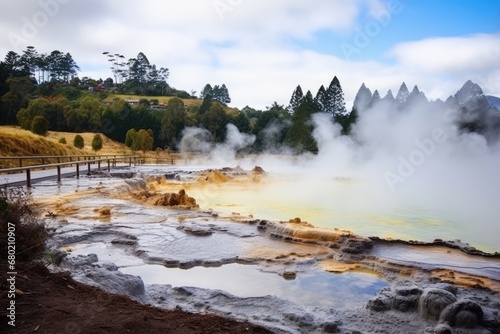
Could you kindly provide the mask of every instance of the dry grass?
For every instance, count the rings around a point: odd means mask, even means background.
[[[170,99],[175,98],[174,96],[144,96],[136,95],[114,94],[110,94],[106,101],[110,102],[111,101],[116,98],[119,98],[125,100],[139,100],[144,98],[149,100],[156,99],[161,104],[167,104]],[[181,99],[187,107],[196,106],[201,106],[204,100],[198,99]],[[227,114],[232,115],[237,113],[237,109],[225,106],[224,108]]]
[[[6,157],[11,156],[59,156],[70,155],[95,154],[91,149],[91,143],[95,133],[81,133],[80,135],[84,138],[85,148],[80,150],[73,146],[73,140],[76,134],[74,133],[49,131],[48,135],[44,137],[36,135],[26,130],[11,126],[0,126],[0,156]],[[123,144],[113,141],[101,134],[103,141],[103,149],[98,152],[98,154],[130,154],[130,150]],[[18,160],[0,160],[0,168],[18,167]],[[25,165],[34,164],[39,164],[41,161],[26,161]],[[59,143],[60,138],[66,138],[67,145]],[[56,163],[56,159],[47,159],[44,163]]]
[[[105,100],[110,101],[111,101],[116,98],[119,98],[125,100],[135,100],[146,99],[150,100],[155,99],[161,104],[166,104],[171,99],[176,97],[174,96],[145,96],[137,95],[115,94],[110,94],[108,98]],[[182,99],[185,105],[188,106],[197,106],[201,105],[203,101],[199,99]]]

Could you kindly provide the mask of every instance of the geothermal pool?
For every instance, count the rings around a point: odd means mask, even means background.
[[[339,318],[348,317],[355,323],[359,313],[366,312],[366,303],[382,289],[391,288],[395,280],[419,278],[428,274],[419,272],[416,277],[409,278],[413,270],[425,269],[438,275],[447,275],[447,270],[458,270],[456,277],[466,282],[478,283],[477,277],[497,291],[500,266],[498,259],[470,255],[440,247],[425,247],[393,245],[376,245],[365,260],[344,259],[342,252],[315,240],[289,242],[259,229],[258,219],[285,221],[296,217],[329,231],[335,228],[347,229],[359,235],[431,241],[436,238],[447,239],[461,239],[483,250],[498,250],[498,245],[484,237],[482,231],[468,225],[437,205],[433,207],[420,206],[401,198],[393,202],[381,196],[380,189],[366,181],[348,177],[311,178],[304,182],[297,171],[254,173],[234,168],[224,177],[224,170],[207,172],[208,166],[141,166],[128,171],[116,171],[122,176],[108,177],[97,176],[65,180],[59,185],[49,181],[36,184],[32,191],[35,201],[39,202],[54,232],[49,241],[49,248],[67,253],[60,265],[61,269],[70,271],[75,280],[136,298],[143,302],[170,309],[180,307],[191,312],[210,312],[252,321],[289,333],[302,333],[328,325],[334,314]],[[137,191],[129,184],[147,184],[150,191],[159,194],[185,189],[188,195],[195,198],[201,208],[191,209],[154,206],[146,200],[134,197]],[[133,179],[120,178],[129,172],[137,174]]]
[[[413,240],[430,242],[436,239],[451,240],[460,240],[484,251],[491,252],[500,251],[498,240],[499,233],[491,221],[491,217],[500,217],[500,206],[497,212],[485,212],[479,205],[461,205],[444,197],[439,200],[418,197],[404,193],[391,193],[386,185],[369,180],[338,176],[326,177],[322,174],[316,177],[313,172],[307,178],[296,168],[284,172],[270,168],[270,172],[258,182],[235,180],[223,182],[211,182],[187,188],[190,195],[195,198],[202,208],[210,208],[225,213],[235,213],[260,219],[279,220],[287,220],[298,217],[318,227],[347,229],[356,234],[392,239]],[[186,170],[202,170],[210,167],[205,166],[185,168],[146,166],[142,169],[146,174],[159,175]],[[172,182],[171,187],[185,184]],[[254,165],[245,167],[250,170]]]

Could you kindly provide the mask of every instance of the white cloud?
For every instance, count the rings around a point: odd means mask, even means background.
[[[385,0],[318,0],[313,3],[299,0],[212,0],[208,1],[188,0],[146,0],[139,2],[107,1],[42,0],[33,2],[0,3],[0,28],[8,33],[22,35],[24,18],[31,19],[44,8],[39,3],[60,3],[57,13],[33,36],[27,39],[28,45],[33,45],[41,52],[49,52],[55,49],[71,53],[82,69],[80,75],[104,78],[112,76],[102,51],[124,54],[128,59],[143,51],[151,62],[170,69],[170,84],[179,89],[200,91],[206,83],[227,84],[233,101],[232,106],[241,107],[248,105],[261,109],[274,103],[287,104],[293,90],[298,83],[315,94],[321,84],[328,85],[335,74],[339,77],[344,90],[348,109],[362,81],[384,95],[388,89],[397,90],[403,80],[410,86],[416,84],[432,98],[445,98],[456,91],[468,79],[476,80],[488,93],[500,95],[500,73],[497,69],[500,52],[499,35],[478,35],[463,37],[429,39],[396,45],[389,53],[395,60],[393,64],[385,64],[374,61],[350,62],[335,56],[303,48],[300,42],[313,40],[317,32],[329,32],[333,44],[337,38],[358,26],[364,13],[376,18],[387,3]],[[5,33],[0,39],[0,54],[5,55],[13,46]],[[222,12],[216,6],[226,4]]]
[[[488,71],[500,65],[500,34],[489,35],[487,34],[480,34],[462,37],[431,38],[418,41],[403,43],[398,45],[391,50],[388,54],[394,56],[399,63],[410,68],[414,68],[419,71],[425,71],[431,73],[456,73],[476,71]]]

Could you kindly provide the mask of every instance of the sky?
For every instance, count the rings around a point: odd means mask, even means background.
[[[425,0],[165,0],[120,1],[116,0],[29,0],[23,1],[1,0],[0,8],[0,58],[10,50],[20,53],[30,44],[43,54],[58,50],[71,53],[80,68],[79,77],[105,78],[113,76],[103,51],[122,54],[128,59],[142,51],[154,65],[170,69],[169,84],[178,89],[200,92],[206,84],[227,86],[232,99],[231,106],[241,108],[247,105],[257,109],[264,109],[276,102],[286,106],[296,86],[300,84],[304,92],[310,89],[314,96],[321,85],[327,86],[336,75],[343,88],[348,109],[362,83],[384,96],[390,88],[395,94],[403,81],[411,91],[415,84],[431,99],[444,99],[453,94],[469,79],[479,84],[486,94],[500,96],[500,1]]]

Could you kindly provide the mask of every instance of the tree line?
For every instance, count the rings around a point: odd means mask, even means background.
[[[247,106],[240,110],[226,107],[231,101],[228,89],[225,84],[217,85],[206,84],[200,92],[200,103],[186,105],[182,98],[192,98],[195,92],[177,95],[162,108],[150,108],[149,101],[143,99],[138,105],[132,105],[121,99],[108,100],[106,91],[89,91],[88,87],[94,87],[104,81],[87,78],[79,78],[75,75],[79,69],[69,53],[64,53],[57,50],[47,54],[38,53],[34,47],[28,47],[21,56],[10,51],[0,65],[0,124],[20,125],[22,128],[42,133],[46,130],[74,132],[100,132],[112,139],[123,142],[135,150],[147,150],[159,147],[176,150],[187,127],[198,127],[209,130],[211,142],[224,142],[228,124],[232,123],[243,133],[255,134],[255,144],[247,151],[258,152],[265,150],[278,151],[285,145],[298,151],[306,150],[317,151],[312,135],[312,127],[309,121],[311,115],[318,112],[330,113],[333,122],[341,123],[345,134],[349,133],[350,126],[355,121],[354,114],[346,112],[343,93],[338,78],[334,77],[327,89],[322,85],[314,98],[309,90],[304,94],[300,85],[293,91],[288,107],[275,102],[264,110],[257,110]],[[104,52],[110,63],[112,72],[121,90],[136,93],[166,95],[165,89],[170,88],[166,82],[170,70],[150,63],[143,52],[125,62],[123,55]]]

